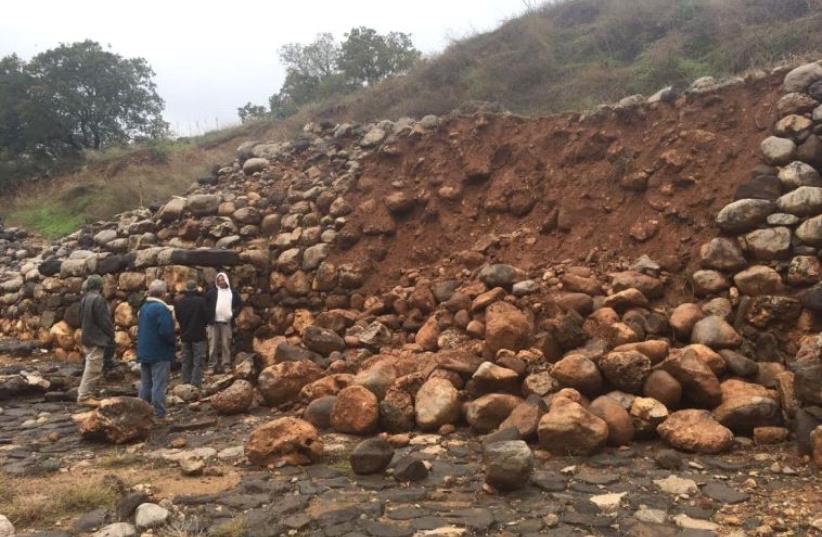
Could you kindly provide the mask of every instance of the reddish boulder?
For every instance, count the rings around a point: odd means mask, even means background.
[[[730,449],[733,444],[734,438],[733,433],[715,420],[707,410],[688,409],[675,412],[668,417],[657,429],[659,436],[672,447],[685,451],[700,453],[719,453]]]
[[[549,412],[543,416],[538,425],[538,431],[539,443],[542,448],[556,455],[588,455],[597,451],[604,445],[608,437],[608,426],[606,422],[587,410],[579,404],[562,397],[554,398]]]
[[[608,426],[608,444],[615,446],[627,445],[632,441],[635,433],[634,426],[628,413],[617,401],[607,396],[601,396],[596,399],[589,405],[588,410],[595,415],[605,421]]]
[[[320,460],[323,452],[323,444],[318,438],[318,432],[314,426],[303,420],[291,417],[283,417],[264,424],[254,429],[245,444],[245,454],[251,464],[263,466],[299,465],[309,465]]]
[[[516,351],[527,347],[530,342],[532,327],[527,317],[516,307],[506,302],[499,301],[490,305],[486,310],[485,337],[487,351],[493,356],[501,349]]]
[[[237,414],[246,412],[254,401],[254,388],[248,381],[242,380],[236,380],[227,388],[217,393],[211,399],[212,406],[219,414],[228,415]]]
[[[339,392],[331,413],[331,425],[336,431],[352,434],[366,434],[376,430],[379,418],[379,403],[377,397],[369,390],[361,386],[349,386]]]
[[[593,361],[580,354],[570,354],[555,364],[550,373],[561,385],[573,388],[588,395],[597,395],[601,392],[603,382],[601,373]]]
[[[258,390],[267,404],[273,406],[291,402],[297,400],[303,387],[312,382],[317,380],[323,376],[323,369],[318,365],[309,361],[295,361],[293,362],[284,362],[267,367],[261,373],[258,379]]]
[[[97,408],[89,412],[73,415],[72,419],[78,427],[82,437],[89,440],[110,442],[116,444],[121,444],[146,439],[153,426],[153,419],[154,413],[151,405],[140,399],[132,397],[115,397],[102,400]]]
[[[670,374],[682,385],[683,391],[687,398],[698,405],[710,408],[716,407],[721,403],[722,395],[719,381],[710,367],[692,352],[676,349],[671,352],[666,360],[660,364],[660,368]]]

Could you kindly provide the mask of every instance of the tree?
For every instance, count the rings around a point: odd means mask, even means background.
[[[360,85],[371,85],[393,75],[401,73],[409,69],[420,58],[420,52],[414,47],[409,34],[397,32],[391,32],[386,35],[380,35],[373,29],[365,27],[354,28],[346,35],[346,39],[341,45],[338,63],[340,69],[351,82]]]
[[[87,148],[100,149],[106,146],[127,142],[137,137],[157,138],[167,134],[168,126],[161,116],[164,103],[157,93],[153,80],[154,72],[143,58],[125,58],[105,50],[96,42],[87,40],[69,45],[64,44],[35,56],[25,68],[33,82],[29,90],[29,104],[26,111],[29,121],[27,138],[51,145],[76,150]]]
[[[328,33],[317,34],[316,40],[307,45],[292,43],[284,45],[280,50],[280,60],[286,67],[286,78],[280,91],[281,98],[289,101],[296,105],[300,105],[317,100],[330,94],[336,89],[341,89],[341,82],[337,66],[340,50],[332,35]]]
[[[238,108],[238,114],[242,123],[252,120],[261,118],[266,116],[267,112],[265,106],[255,105],[249,102],[242,107]]]
[[[318,34],[315,40],[308,44],[290,43],[280,49],[280,59],[286,68],[286,78],[280,90],[269,98],[271,113],[275,117],[287,117],[293,114],[298,106],[350,92],[364,85],[369,85],[406,70],[412,66],[420,56],[408,34],[393,32],[382,36],[370,28],[360,27],[351,29],[342,43],[337,43],[331,34],[326,33]]]
[[[27,92],[30,85],[30,79],[24,68],[24,64],[16,54],[0,59],[0,150],[14,154],[21,152],[25,147],[25,141],[23,133],[25,126],[25,121],[23,115],[27,99]]]

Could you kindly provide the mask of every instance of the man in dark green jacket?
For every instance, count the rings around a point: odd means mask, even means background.
[[[108,304],[100,292],[102,288],[102,278],[97,275],[91,275],[85,282],[86,293],[81,300],[80,311],[82,335],[81,340],[85,356],[85,364],[82,378],[78,391],[78,403],[92,405],[97,403],[93,396],[102,376],[105,349],[114,343],[114,326]]]
[[[141,365],[140,398],[152,404],[156,417],[162,419],[166,416],[165,398],[170,372],[170,366],[176,351],[175,327],[171,309],[162,299],[168,290],[164,281],[155,279],[149,286],[148,297],[139,312],[138,318],[137,351],[137,360]]]

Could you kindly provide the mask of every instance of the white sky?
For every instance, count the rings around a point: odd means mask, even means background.
[[[165,118],[180,135],[188,135],[238,122],[236,109],[249,101],[266,105],[268,96],[278,90],[284,78],[284,70],[278,61],[278,49],[286,42],[311,42],[317,33],[331,32],[339,39],[353,26],[369,26],[380,32],[399,31],[410,33],[417,48],[427,55],[441,51],[450,39],[492,29],[504,20],[523,11],[530,0],[422,0],[399,2],[383,0],[319,0],[315,1],[285,0],[198,1],[190,0],[141,0],[130,2],[114,0],[20,0],[4,3],[0,20],[0,57],[14,52],[25,59],[59,44],[91,39],[126,57],[143,56],[155,70],[159,93],[166,101]]]

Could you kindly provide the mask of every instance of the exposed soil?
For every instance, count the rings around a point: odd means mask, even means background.
[[[362,203],[400,190],[420,201],[397,227],[393,239],[365,235],[351,250],[338,254],[337,262],[378,259],[364,293],[393,286],[403,269],[442,266],[447,275],[463,269],[456,254],[465,250],[486,248],[491,258],[532,271],[564,260],[589,261],[602,265],[647,254],[671,269],[692,265],[699,244],[718,233],[713,221],[719,209],[733,199],[734,190],[745,181],[758,161],[758,146],[775,116],[770,105],[778,100],[780,77],[772,77],[726,88],[710,95],[683,98],[673,104],[659,103],[653,110],[627,109],[581,120],[578,114],[532,119],[509,116],[474,116],[449,119],[434,136],[400,138],[395,154],[375,153],[363,161],[363,175],[349,195],[351,205],[359,208],[350,218],[362,228],[386,226],[391,219],[381,202],[375,211]],[[620,180],[642,172],[649,175],[645,192],[630,191],[620,186]],[[463,193],[451,202],[436,193],[443,185]]]

